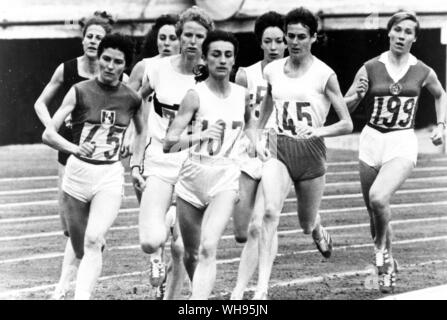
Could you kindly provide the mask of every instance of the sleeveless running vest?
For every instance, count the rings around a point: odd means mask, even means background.
[[[220,141],[214,140],[203,141],[189,150],[192,154],[217,157],[233,158],[236,156],[235,145],[242,134],[244,127],[245,101],[245,88],[230,82],[231,91],[228,97],[222,98],[215,95],[209,88],[205,82],[201,82],[195,86],[194,90],[197,92],[200,102],[200,107],[195,116],[196,121],[204,131],[208,126],[219,122],[224,128]]]
[[[325,96],[325,90],[327,82],[334,73],[332,69],[313,55],[313,61],[306,73],[296,78],[291,78],[284,73],[285,62],[290,58],[285,58],[271,62],[264,69],[264,73],[266,80],[272,85],[272,94],[274,105],[272,117],[274,117],[274,125],[273,127],[278,134],[297,137],[296,129],[296,125],[300,122],[316,128],[324,125],[331,104],[329,99]]]
[[[80,82],[74,86],[76,95],[76,105],[72,112],[73,134],[73,143],[80,145],[86,142],[94,143],[96,146],[95,150],[91,158],[80,157],[80,159],[90,163],[99,164],[112,163],[119,160],[119,151],[122,144],[124,133],[132,118],[139,108],[141,104],[141,99],[136,92],[120,82],[118,86],[114,87],[103,84],[96,79]]]
[[[431,70],[427,65],[412,56],[410,58],[408,71],[399,79],[392,79],[386,67],[387,51],[381,55],[368,61],[364,65],[367,72],[369,83],[369,88],[365,98],[365,102],[368,118],[369,119],[367,125],[381,132],[387,132],[414,128],[416,110],[421,89]]]
[[[162,153],[162,141],[165,137],[168,129],[174,118],[179,108],[179,106],[187,91],[195,85],[194,74],[189,75],[178,73],[173,67],[171,63],[172,57],[159,58],[157,63],[152,65],[153,67],[148,70],[148,75],[151,87],[154,91],[153,104],[153,112],[149,112],[148,127],[148,133],[150,137],[158,142],[160,146],[160,153]]]

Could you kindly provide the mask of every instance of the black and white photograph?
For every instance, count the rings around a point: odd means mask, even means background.
[[[447,300],[447,1],[441,0],[301,0],[0,0],[0,300],[193,300],[176,304],[169,312],[181,318],[230,316],[274,318],[268,300]],[[199,304],[197,300],[213,300],[216,304]]]

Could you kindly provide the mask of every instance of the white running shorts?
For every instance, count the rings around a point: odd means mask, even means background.
[[[414,130],[402,130],[383,133],[366,125],[360,134],[359,151],[359,159],[374,168],[379,168],[384,164],[389,161],[396,158],[404,158],[412,161],[416,166],[418,150],[418,142]]]

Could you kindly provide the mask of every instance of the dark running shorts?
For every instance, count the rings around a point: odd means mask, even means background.
[[[71,142],[73,141],[72,130],[65,125],[65,123],[60,127],[59,132],[59,134],[67,140]],[[58,153],[58,161],[61,165],[65,166],[67,162],[67,160],[70,155],[69,153],[65,153],[60,151]]]
[[[294,182],[308,180],[323,176],[326,172],[326,147],[323,138],[297,139],[283,135],[269,134],[269,149],[273,157],[282,162],[286,167],[291,177]]]

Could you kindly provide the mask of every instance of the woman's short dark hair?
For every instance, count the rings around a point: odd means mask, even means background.
[[[234,48],[234,57],[236,57],[238,52],[239,47],[239,43],[237,39],[233,33],[221,30],[213,30],[208,33],[202,45],[202,54],[206,57],[209,51],[210,44],[217,41],[224,41],[232,43]],[[209,76],[208,70],[205,65],[199,65],[195,68],[194,72],[196,75],[195,79],[199,82],[205,80]]]
[[[318,20],[316,16],[309,10],[303,7],[298,8],[294,9],[287,13],[284,19],[284,30],[287,31],[288,25],[301,23],[302,25],[307,27],[311,36],[315,34],[318,30]]]
[[[266,13],[265,13],[257,18],[255,22],[254,32],[257,39],[259,43],[262,43],[262,37],[264,33],[265,29],[269,28],[270,27],[277,27],[281,30],[284,31],[284,17],[280,14],[274,11],[270,11]]]
[[[81,26],[82,30],[83,37],[84,37],[86,33],[88,28],[92,25],[98,25],[104,28],[104,29],[107,35],[108,34],[112,31],[112,26],[114,25],[115,21],[112,16],[105,11],[95,11],[93,15],[94,16],[92,16],[88,18],[84,18],[79,21],[79,25]]]
[[[108,48],[117,49],[124,53],[126,66],[127,67],[131,65],[134,53],[134,44],[133,40],[129,37],[118,33],[113,33],[115,34],[106,35],[101,41],[98,47],[98,52],[97,50],[98,59],[102,55],[103,51]]]
[[[396,13],[390,18],[390,19],[387,24],[387,31],[390,32],[390,31],[394,25],[399,23],[404,20],[410,20],[416,23],[415,29],[415,33],[416,37],[418,37],[420,30],[420,26],[419,21],[415,13],[414,13],[407,11],[400,11]]]
[[[162,15],[156,19],[154,24],[146,35],[141,48],[140,58],[146,58],[155,56],[159,54],[157,46],[157,40],[159,31],[162,27],[166,25],[170,25],[175,26],[179,19],[178,15],[172,15],[166,14]]]

